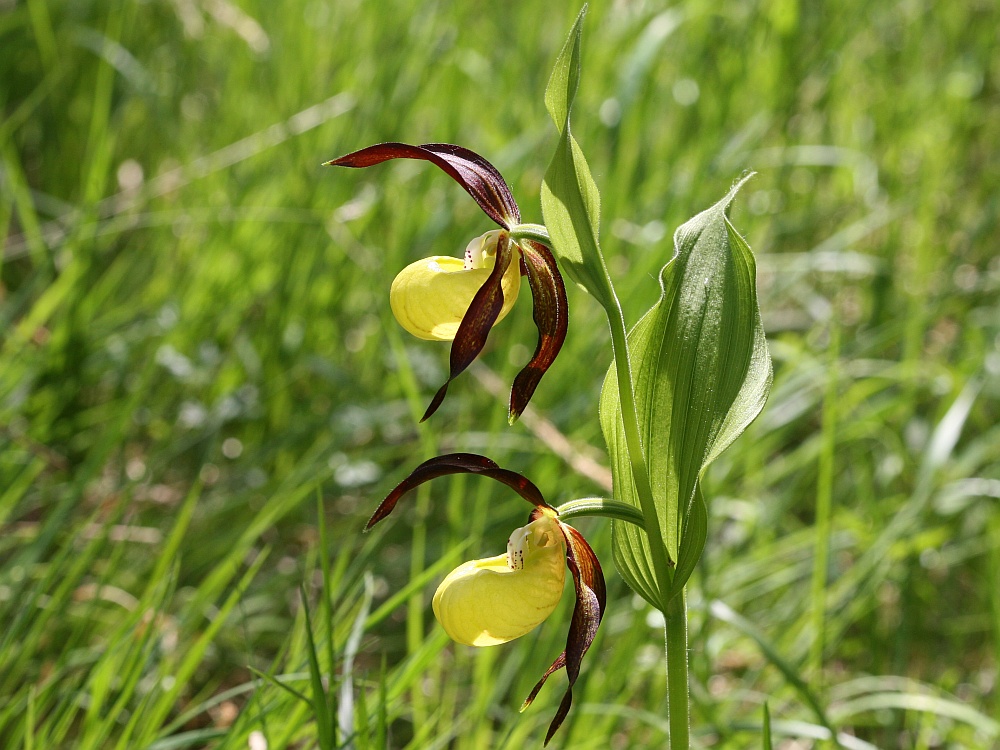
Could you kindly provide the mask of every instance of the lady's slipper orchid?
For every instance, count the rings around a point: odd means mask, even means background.
[[[433,613],[450,637],[469,646],[486,646],[504,643],[530,632],[553,612],[562,594],[566,567],[573,577],[576,599],[566,647],[541,677],[520,709],[528,707],[550,675],[566,666],[569,685],[545,736],[546,745],[567,716],[572,700],[572,689],[578,677],[582,659],[593,641],[602,618],[607,596],[602,569],[591,547],[577,530],[559,520],[557,510],[546,502],[537,487],[521,474],[501,468],[488,458],[475,454],[457,453],[436,457],[420,465],[385,498],[366,525],[366,531],[387,516],[406,493],[428,480],[449,474],[469,473],[485,475],[508,486],[533,505],[528,524],[511,534],[506,555],[463,563],[443,580],[433,598]]]
[[[550,249],[539,241],[521,236],[520,212],[510,190],[499,171],[484,158],[467,149],[449,144],[425,144],[381,143],[332,160],[326,165],[362,168],[399,158],[427,160],[439,167],[463,187],[490,218],[501,227],[471,241],[462,259],[438,255],[409,265],[393,281],[389,303],[398,322],[411,333],[423,339],[452,340],[449,378],[438,390],[423,417],[424,421],[441,405],[451,381],[466,369],[482,350],[491,327],[506,315],[518,295],[521,273],[527,276],[533,299],[533,317],[540,336],[533,356],[513,381],[509,411],[511,422],[521,414],[542,376],[554,360],[567,334],[567,300],[565,287]]]

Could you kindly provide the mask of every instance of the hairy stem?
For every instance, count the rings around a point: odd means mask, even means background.
[[[668,720],[670,729],[669,746],[672,750],[687,750],[689,743],[690,713],[688,683],[688,630],[686,600],[686,592],[682,591],[678,596],[673,599],[665,615],[665,641],[668,691]]]
[[[552,241],[545,226],[537,224],[522,224],[513,226],[509,230],[509,236],[515,243],[523,239],[532,240],[548,247],[552,247]]]

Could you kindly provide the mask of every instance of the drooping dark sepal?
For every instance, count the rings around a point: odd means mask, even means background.
[[[394,488],[378,507],[366,525],[365,531],[370,530],[373,526],[391,513],[400,499],[407,493],[425,482],[443,476],[461,473],[469,473],[487,476],[511,488],[519,495],[537,508],[553,509],[547,504],[538,488],[524,476],[511,470],[501,468],[491,459],[477,454],[465,453],[454,453],[435,457],[422,463],[407,477]]]
[[[566,692],[548,729],[544,742],[546,746],[566,718],[572,703],[572,689],[579,675],[582,659],[595,638],[606,604],[606,587],[602,569],[595,553],[580,533],[568,524],[559,523],[567,544],[567,564],[573,576],[576,595],[576,602],[565,649],[546,671],[532,690],[522,706],[522,711],[532,702],[550,675],[564,666],[567,670],[568,684]]]
[[[444,171],[463,187],[494,222],[506,229],[520,222],[520,214],[510,189],[497,169],[485,159],[471,150],[456,145],[432,143],[418,146],[395,142],[389,142],[371,146],[327,162],[324,165],[357,168],[369,167],[392,159],[404,158],[430,161]]]
[[[540,380],[555,359],[566,337],[568,322],[568,304],[565,286],[552,253],[545,245],[526,239],[522,244],[523,267],[526,272],[532,294],[533,306],[533,317],[539,336],[535,351],[531,359],[515,378],[510,395],[509,420],[513,423],[524,410]]]
[[[509,237],[505,232],[501,232],[497,242],[497,248],[494,268],[486,280],[476,293],[456,333],[450,352],[450,368],[449,377],[436,393],[421,420],[425,421],[435,412],[443,401],[451,382],[469,366],[480,353],[485,345],[489,332],[499,316],[504,302],[502,287],[502,279],[512,260],[513,250]]]

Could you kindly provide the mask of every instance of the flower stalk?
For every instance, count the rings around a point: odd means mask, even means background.
[[[534,224],[522,224],[511,227],[509,231],[510,238],[515,242],[519,243],[523,240],[528,240],[548,246],[552,243],[549,233],[544,225]]]
[[[556,508],[560,518],[567,520],[578,517],[593,516],[604,517],[633,524],[644,529],[645,521],[641,513],[633,506],[615,501],[597,497],[590,498],[581,498],[564,503]]]

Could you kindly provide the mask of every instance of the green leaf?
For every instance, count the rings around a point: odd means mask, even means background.
[[[582,32],[582,25],[589,6],[584,3],[554,65],[544,96],[545,106],[556,126],[561,132],[569,118],[571,108],[579,85],[580,67],[580,47]]]
[[[324,683],[322,670],[320,666],[314,636],[313,626],[306,593],[304,585],[300,585],[300,598],[304,610],[309,662],[309,669],[312,692],[311,704],[315,715],[318,745],[323,750],[333,747],[336,740],[336,728],[332,720],[329,705],[329,700]]]
[[[754,259],[749,247],[729,222],[726,211],[745,179],[733,187],[723,200],[681,226],[674,235],[675,257],[660,271],[661,298],[628,335],[641,439],[662,536],[671,559],[678,562],[668,596],[660,598],[648,538],[633,527],[616,522],[613,526],[614,555],[624,579],[657,608],[679,594],[701,555],[707,533],[707,512],[698,486],[704,469],[759,415],[770,388],[772,373],[756,296]],[[600,406],[602,426],[611,456],[616,500],[640,507],[631,472],[620,411],[617,374],[613,366],[605,379]]]
[[[697,483],[695,490],[695,496],[689,512],[685,520],[685,524],[681,537],[677,561],[677,566],[671,584],[671,588],[668,601],[681,592],[693,572],[704,549],[707,538],[708,524],[707,508],[701,488]]]
[[[588,8],[584,4],[555,63],[545,94],[545,104],[561,136],[544,178],[541,190],[541,201],[544,220],[550,236],[554,253],[567,275],[597,299],[609,311],[614,300],[612,289],[605,262],[599,246],[600,196],[581,148],[571,134],[570,115],[580,79],[580,52],[582,24]]]

